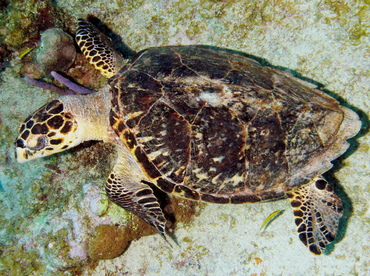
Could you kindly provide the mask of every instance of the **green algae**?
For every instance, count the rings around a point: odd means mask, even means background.
[[[38,262],[39,256],[36,250],[32,251],[27,251],[19,245],[13,247],[9,250],[5,249],[2,250],[2,254],[0,258],[0,271],[5,275],[29,275],[37,271],[38,274],[41,275],[46,271],[46,265],[40,262]]]
[[[32,0],[30,1],[10,1],[6,8],[6,12],[2,13],[0,17],[0,40],[2,40],[8,45],[16,48],[27,42],[32,42],[32,36],[36,36],[40,26],[35,24],[40,18],[40,12],[54,12],[51,2],[47,1],[42,1]],[[55,23],[49,21],[43,20],[44,28],[51,27]],[[44,13],[43,18],[46,18]]]
[[[105,193],[102,192],[102,198],[97,204],[97,215],[99,216],[103,216],[108,215],[109,217],[109,214],[107,214],[109,206],[109,200]],[[127,212],[123,214],[116,214],[119,216],[120,224],[128,219],[128,212]],[[121,207],[120,209],[122,209]]]
[[[343,15],[351,11],[352,8],[351,7],[346,1],[340,0],[327,0],[323,1],[329,8],[331,10],[336,14],[339,16]]]
[[[368,1],[364,0],[358,1],[356,5],[350,2],[341,0],[327,0],[323,2],[323,6],[333,12],[333,14],[325,17],[325,22],[328,24],[333,24],[333,22],[336,22],[342,26],[345,27],[348,33],[348,40],[354,45],[359,45],[364,37],[369,37],[370,33],[369,29],[370,23],[370,7]]]

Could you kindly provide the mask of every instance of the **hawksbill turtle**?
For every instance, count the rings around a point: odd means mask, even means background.
[[[100,140],[116,144],[118,155],[116,163],[107,180],[105,188],[110,200],[135,214],[154,227],[161,235],[166,236],[166,219],[153,190],[154,186],[166,193],[197,201],[225,204],[253,203],[287,197],[292,205],[300,240],[315,254],[321,254],[329,243],[334,240],[343,211],[341,201],[322,175],[332,167],[331,161],[343,154],[349,146],[346,140],[356,135],[360,128],[360,120],[355,112],[339,104],[336,100],[309,84],[283,71],[263,65],[241,53],[225,49],[200,45],[155,47],[142,50],[127,60],[115,51],[110,40],[91,23],[81,19],[78,23],[76,41],[86,58],[109,79],[109,86],[101,91],[87,95],[63,96],[45,105],[32,114],[21,124],[15,144],[17,160],[22,162],[67,150],[87,140]]]

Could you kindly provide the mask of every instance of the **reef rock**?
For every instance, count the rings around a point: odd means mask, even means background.
[[[76,53],[76,49],[74,45],[74,41],[72,37],[59,28],[51,28],[43,32],[41,38],[41,44],[38,52],[35,59],[45,73],[49,73],[51,71],[64,71],[68,69],[72,64],[75,59]]]

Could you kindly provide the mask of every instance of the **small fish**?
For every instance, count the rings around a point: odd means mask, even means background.
[[[262,232],[266,230],[266,229],[271,223],[273,221],[282,214],[283,214],[285,210],[278,210],[274,212],[269,215],[264,221],[260,229],[261,232],[262,230]]]
[[[22,58],[32,51],[32,50],[36,48],[34,47],[30,48],[28,48],[25,50],[19,53],[18,56],[20,58]]]

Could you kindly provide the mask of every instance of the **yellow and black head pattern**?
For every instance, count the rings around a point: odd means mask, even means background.
[[[41,108],[29,116],[21,125],[19,129],[19,134],[15,142],[16,148],[16,155],[18,162],[23,162],[63,151],[74,146],[76,138],[77,123],[74,119],[72,114],[68,112],[65,112],[63,103],[59,100],[54,100]]]

